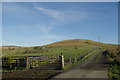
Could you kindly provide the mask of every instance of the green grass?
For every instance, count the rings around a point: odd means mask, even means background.
[[[99,46],[89,45],[90,46],[86,45],[88,46],[67,46],[53,47],[43,48],[39,47],[35,48],[34,47],[28,48],[18,48],[11,50],[7,49],[3,49],[2,54],[3,52],[3,57],[19,57],[34,56],[48,56],[46,55],[51,56],[57,56],[61,55],[61,52],[64,56],[65,60],[69,60],[71,57],[72,60],[76,58],[74,57],[79,58],[82,56],[84,56],[94,51],[99,48]],[[101,48],[105,48],[110,46],[104,46]]]
[[[84,53],[90,50],[96,49],[96,47],[94,46],[86,46],[82,47],[77,47],[78,48],[80,49],[76,49],[76,47],[60,47],[53,48],[43,49],[36,49],[38,50],[31,48],[24,49],[26,48],[24,48],[11,50],[3,49],[3,51],[2,52],[4,57],[12,57],[19,56],[17,57],[24,56],[33,56],[48,55],[61,55],[59,54],[63,53],[63,55],[79,55]],[[26,51],[31,51],[31,53],[23,53]],[[41,51],[43,52],[40,52]]]
[[[83,55],[84,54],[85,54],[92,51],[93,50],[95,50],[100,47],[103,48],[117,47],[114,45],[106,44],[93,41],[89,40],[79,39],[73,39],[71,40],[67,40],[61,41],[47,45],[48,46],[42,46],[32,47],[26,48],[28,47],[24,48],[26,47],[20,48],[16,48],[9,50],[11,49],[3,49],[2,51],[3,57],[21,57],[30,56],[34,56],[49,55],[60,55],[61,53],[66,56],[69,57],[69,56],[73,56],[73,55],[78,57]]]

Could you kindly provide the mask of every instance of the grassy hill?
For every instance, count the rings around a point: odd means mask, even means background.
[[[10,45],[8,48],[8,45],[6,49],[6,47],[2,48],[3,50],[2,52],[4,57],[8,57],[21,56],[33,56],[48,55],[60,55],[62,53],[67,56],[72,55],[77,55],[75,56],[80,55],[78,56],[83,55],[91,51],[93,51],[101,47],[102,48],[103,48],[117,47],[116,45],[101,43],[90,40],[80,39],[72,39],[70,40],[65,40],[61,41],[46,45],[42,46],[26,47],[18,47],[14,46],[10,47]]]
[[[112,44],[110,44],[102,43],[90,40],[82,39],[72,39],[70,40],[65,40],[57,42],[51,44],[45,45],[48,46],[52,46],[56,47],[63,46],[112,46]]]

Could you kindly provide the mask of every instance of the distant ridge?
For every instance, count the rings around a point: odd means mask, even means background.
[[[15,46],[9,45],[11,46],[1,46],[0,49],[11,49],[18,48],[22,48],[19,46]]]

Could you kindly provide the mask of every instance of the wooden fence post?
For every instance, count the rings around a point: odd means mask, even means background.
[[[18,60],[16,58],[16,64],[15,69],[19,68],[18,67]]]
[[[75,55],[75,62],[77,62],[77,57]]]
[[[70,58],[69,63],[71,63],[72,62],[71,57],[70,55]]]
[[[62,69],[63,67],[64,69],[64,57],[61,53],[60,60]]]
[[[29,58],[30,57],[26,56],[26,68],[29,69],[30,68],[29,64],[29,60],[28,62]]]

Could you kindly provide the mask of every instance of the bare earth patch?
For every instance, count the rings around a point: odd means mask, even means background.
[[[11,79],[12,80],[17,80],[15,79],[19,80],[18,79],[24,80],[22,79],[32,79],[37,80],[35,79],[40,80],[46,80],[46,79],[51,77],[61,72],[62,71],[56,70],[22,70],[20,71],[16,70],[18,71],[6,72],[2,74],[2,79],[5,80]]]

